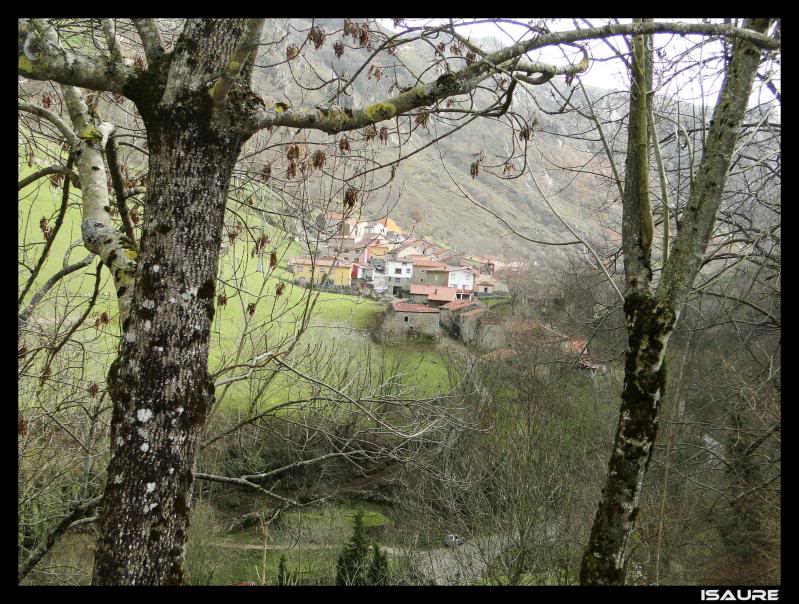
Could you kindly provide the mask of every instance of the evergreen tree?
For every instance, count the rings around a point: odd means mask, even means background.
[[[374,585],[388,585],[388,566],[387,555],[385,551],[381,551],[377,544],[373,544],[373,557],[369,566],[369,584]]]
[[[369,562],[368,558],[369,544],[363,524],[363,510],[358,510],[355,515],[353,535],[339,557],[336,566],[337,570],[336,579],[336,585],[363,585],[368,584],[368,576]]]
[[[282,554],[280,558],[279,563],[277,577],[277,586],[283,586],[287,585],[287,574],[286,561],[285,554]]]

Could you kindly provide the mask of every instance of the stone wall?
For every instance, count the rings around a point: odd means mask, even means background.
[[[439,323],[439,313],[425,312],[405,312],[401,311],[395,312],[393,308],[389,308],[384,317],[381,329],[382,334],[390,338],[395,338],[411,337],[415,335],[438,337]]]

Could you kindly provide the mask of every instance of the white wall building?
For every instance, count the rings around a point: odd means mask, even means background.
[[[379,271],[375,269],[372,274],[371,284],[375,292],[385,292],[389,287],[389,277],[383,272]]]
[[[392,294],[397,295],[402,290],[409,291],[413,273],[413,266],[410,261],[394,260],[386,260],[386,264],[385,273],[389,280],[388,289]]]
[[[461,267],[448,266],[449,276],[448,287],[453,287],[471,293],[474,288],[474,271]]]
[[[378,235],[387,236],[388,230],[385,225],[375,221],[360,221],[355,224],[354,231],[356,237],[361,238],[367,235],[373,236],[373,237]]]

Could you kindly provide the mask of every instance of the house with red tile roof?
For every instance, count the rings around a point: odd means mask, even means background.
[[[445,329],[454,337],[466,341],[476,329],[478,317],[487,311],[481,303],[476,300],[457,300],[457,299],[440,306],[441,311],[440,324]],[[464,333],[468,335],[464,339]]]
[[[411,261],[413,265],[412,283],[434,285],[448,287],[449,273],[446,264],[432,257],[424,256],[409,256],[405,259]]]
[[[422,303],[427,302],[429,306],[436,307],[455,300],[457,292],[456,288],[451,288],[443,286],[420,284],[414,284],[412,283],[410,287],[410,297],[416,302]]]
[[[439,326],[439,310],[428,306],[403,300],[395,300],[387,308],[383,318],[379,333],[382,338],[390,340],[395,339],[412,338],[421,336],[438,338]]]

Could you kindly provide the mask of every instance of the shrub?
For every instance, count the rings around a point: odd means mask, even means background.
[[[355,513],[353,535],[337,560],[336,585],[388,585],[388,567],[387,554],[381,551],[375,542],[371,544],[372,554],[371,561],[369,557],[370,545],[363,522],[364,512],[360,510]]]

